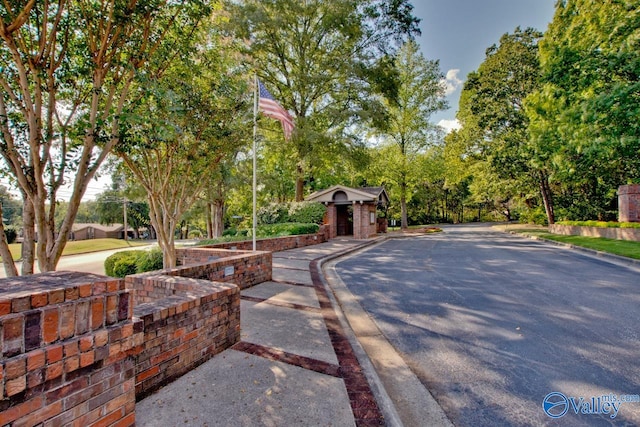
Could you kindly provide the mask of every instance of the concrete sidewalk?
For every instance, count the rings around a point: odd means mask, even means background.
[[[273,254],[273,280],[241,291],[241,342],[136,404],[136,425],[141,426],[355,426],[403,425],[395,407],[397,401],[407,401],[405,396],[389,398],[374,366],[360,345],[321,272],[321,263],[330,258],[351,252],[374,243],[377,239],[365,241],[359,240],[335,239],[325,243]],[[446,425],[446,418],[436,418],[442,421],[428,425]],[[411,389],[411,393],[428,394],[426,390]]]

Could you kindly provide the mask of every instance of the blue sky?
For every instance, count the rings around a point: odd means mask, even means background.
[[[507,32],[512,33],[517,26],[523,28],[532,27],[544,32],[553,17],[555,0],[413,0],[414,15],[421,19],[420,27],[422,34],[417,40],[426,59],[439,59],[442,72],[447,75],[447,85],[450,92],[447,98],[451,109],[436,114],[432,117],[433,121],[448,128],[455,118],[462,85],[469,73],[477,69],[484,60],[486,49],[499,41],[500,37]]]

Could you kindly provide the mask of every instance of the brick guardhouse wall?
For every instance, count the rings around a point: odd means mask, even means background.
[[[23,426],[94,425],[135,426],[135,402],[236,343],[240,335],[240,286],[245,287],[271,279],[271,253],[193,249],[182,251],[184,265],[171,269],[130,276],[122,280],[99,275],[73,272],[54,272],[0,280],[0,425]]]

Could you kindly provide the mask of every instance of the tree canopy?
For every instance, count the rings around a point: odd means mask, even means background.
[[[449,180],[454,183],[473,177],[471,184],[473,198],[477,201],[491,201],[503,206],[508,218],[512,203],[529,200],[538,188],[543,200],[549,201],[547,208],[553,212],[548,190],[547,173],[543,165],[536,164],[530,146],[529,121],[524,108],[526,97],[538,88],[540,76],[538,44],[543,34],[531,28],[523,30],[517,27],[514,32],[505,34],[501,37],[499,43],[488,48],[485,59],[476,71],[470,73],[462,91],[457,117],[463,128],[447,137],[447,151],[450,162]]]
[[[245,72],[234,63],[233,50],[216,32],[217,17],[191,36],[197,41],[191,52],[185,53],[180,60],[166,69],[161,79],[149,79],[144,86],[137,86],[140,96],[136,109],[131,112],[133,117],[116,151],[135,178],[146,189],[151,222],[158,236],[158,242],[163,251],[165,268],[175,266],[175,230],[185,212],[195,203],[207,186],[214,185],[211,176],[218,177],[221,163],[233,155],[239,147],[248,142],[250,115],[250,92]]]
[[[540,44],[542,72],[542,87],[527,100],[527,113],[531,122],[530,130],[534,148],[540,160],[552,167],[553,179],[557,184],[558,202],[565,215],[574,219],[589,219],[610,217],[617,187],[622,184],[640,179],[640,76],[640,6],[634,1],[567,0],[558,2],[554,18]]]
[[[383,149],[378,153],[387,163],[381,172],[382,179],[395,186],[400,197],[402,227],[407,228],[407,203],[414,191],[416,184],[422,180],[423,168],[419,160],[422,159],[428,147],[440,142],[440,130],[430,122],[431,116],[437,111],[446,108],[444,97],[445,88],[442,83],[444,76],[439,67],[438,61],[426,59],[419,50],[419,46],[410,40],[401,47],[395,60],[395,68],[398,82],[397,91],[394,97],[386,96],[383,101],[386,112],[387,122],[378,129],[377,133],[382,139]]]
[[[211,11],[210,2],[195,0],[164,1],[146,0],[99,2],[88,0],[64,0],[53,2],[7,0],[0,3],[0,87],[0,152],[10,172],[29,204],[33,218],[24,224],[29,243],[34,241],[33,226],[37,229],[37,258],[41,272],[55,269],[88,184],[110,151],[120,143],[122,130],[132,98],[131,89],[134,81],[159,76],[181,50],[189,50],[192,32]],[[73,190],[66,216],[58,229],[55,224],[55,209],[58,189],[68,181],[73,181]],[[33,257],[24,260],[24,264],[33,263]]]
[[[296,167],[296,200],[302,200],[305,181],[318,162],[325,158],[346,157],[358,152],[363,143],[358,122],[364,117],[375,113],[379,104],[371,95],[382,90],[393,91],[396,82],[389,75],[392,62],[388,58],[403,41],[418,33],[417,20],[412,14],[412,7],[408,1],[344,0],[330,1],[314,0],[302,2],[295,0],[252,0],[239,3],[230,1],[228,5],[232,32],[247,41],[245,53],[260,79],[284,108],[293,112],[296,128],[291,143],[294,147]]]

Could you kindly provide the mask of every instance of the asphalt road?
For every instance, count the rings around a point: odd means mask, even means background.
[[[617,265],[570,250],[502,233],[480,226],[451,226],[442,233],[409,239],[390,240],[338,263],[336,269],[341,278],[441,406],[456,426],[577,426],[640,425],[640,402],[620,402],[624,395],[631,395],[631,401],[640,393],[640,272],[636,269]],[[542,407],[546,397],[548,413],[558,418],[549,417]]]

